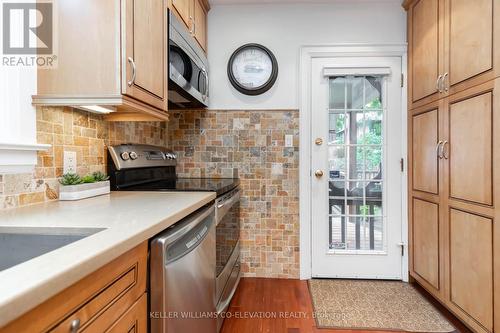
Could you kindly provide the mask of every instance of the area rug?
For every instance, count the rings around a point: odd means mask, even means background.
[[[381,330],[391,330],[411,332],[442,333],[455,332],[455,329],[444,316],[413,287],[408,283],[392,281],[345,280],[332,279],[314,279],[309,281],[309,288],[312,298],[316,323],[318,328],[335,328]]]

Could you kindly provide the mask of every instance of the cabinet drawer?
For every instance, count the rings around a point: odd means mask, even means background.
[[[0,330],[0,333],[39,332],[69,332],[71,324],[74,320],[80,320],[80,332],[90,332],[94,324],[109,326],[114,322],[143,295],[146,290],[147,268],[147,242],[144,243],[131,250],[58,294]]]
[[[122,333],[126,332],[131,333],[147,333],[147,294],[143,294],[139,300],[138,300],[117,320],[118,315],[111,308],[107,311],[89,326],[88,329],[81,331],[86,333],[90,332],[103,333],[101,332],[110,333]],[[114,317],[114,322],[108,321]],[[102,317],[107,317],[103,320],[100,320]]]

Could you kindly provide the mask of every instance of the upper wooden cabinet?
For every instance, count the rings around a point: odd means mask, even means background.
[[[200,45],[206,52],[207,48],[207,10],[201,1],[194,0],[193,19],[193,23],[194,25],[192,29],[193,31],[193,35]]]
[[[404,2],[404,6],[408,11],[408,31],[410,84],[409,89],[410,105],[412,109],[498,77],[500,73],[500,26],[492,23],[500,21],[500,8],[494,4],[496,0],[414,0]]]
[[[33,98],[33,105],[60,105],[81,107],[96,106],[112,108],[117,110],[106,117],[110,120],[168,120],[167,75],[167,0],[77,0],[73,1],[63,1],[55,8],[59,27],[58,32],[57,67],[52,69],[39,69],[37,93]]]
[[[171,0],[171,8],[176,15],[184,22],[189,31],[206,53],[207,49],[207,14],[210,8],[209,4],[207,0]]]
[[[172,8],[176,11],[179,17],[183,20],[187,27],[191,29],[192,21],[192,12],[193,2],[196,0],[171,0],[171,4]]]
[[[411,40],[411,73],[413,77],[413,81],[420,83],[412,86],[412,93],[413,101],[417,101],[437,93],[436,84],[436,80],[439,75],[440,69],[440,58],[441,60],[439,45],[439,0],[423,0],[415,3],[410,10],[409,32]]]
[[[126,0],[121,2],[124,8],[122,12],[124,16],[122,20],[123,28],[122,44],[124,53],[122,68],[122,93],[148,103],[160,109],[167,110],[167,98],[165,74],[167,68],[165,63],[167,46],[165,5],[164,0]]]

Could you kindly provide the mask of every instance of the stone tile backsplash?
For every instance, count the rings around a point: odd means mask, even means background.
[[[0,175],[0,209],[7,209],[47,201],[46,189],[58,190],[58,178],[63,174],[63,151],[68,150],[77,152],[77,171],[82,175],[96,171],[106,171],[107,145],[126,143],[144,143],[169,147],[179,153],[178,175],[188,177],[240,177],[242,192],[240,212],[242,220],[241,242],[242,250],[242,267],[245,276],[289,278],[299,278],[299,114],[297,110],[267,111],[194,110],[171,113],[169,124],[152,122],[105,122],[102,116],[70,108],[56,107],[37,108],[37,142],[53,145],[49,150],[38,154],[38,164],[33,173]],[[285,135],[293,135],[293,147],[285,147]]]
[[[38,153],[38,160],[37,165],[33,173],[0,175],[0,209],[5,209],[43,202],[49,200],[45,194],[48,189],[58,191],[59,184],[57,179],[63,175],[63,151],[75,151],[77,155],[77,174],[83,175],[97,171],[106,172],[107,145],[113,145],[123,143],[143,143],[167,146],[166,122],[105,122],[103,116],[67,107],[39,107],[37,111],[37,142],[53,145],[48,151]]]
[[[172,112],[168,130],[170,148],[179,153],[178,172],[180,176],[193,177],[240,177],[242,192],[240,212],[242,220],[241,242],[242,248],[242,267],[245,276],[289,278],[299,278],[299,157],[299,114],[297,110],[271,111],[238,111],[197,110],[193,111]],[[293,147],[285,147],[285,135],[293,135]]]

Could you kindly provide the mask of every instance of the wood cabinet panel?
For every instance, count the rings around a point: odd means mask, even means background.
[[[144,294],[118,321],[114,323],[112,327],[105,331],[105,333],[147,333],[147,322],[148,318],[147,307],[147,296],[148,295]]]
[[[413,270],[430,284],[437,290],[441,289],[439,281],[440,277],[439,242],[439,207],[437,204],[417,199],[413,199],[413,219],[412,223],[413,233]]]
[[[436,81],[439,75],[439,62],[440,58],[439,53],[439,0],[421,0],[415,2],[412,7],[410,13],[410,25],[409,30],[411,33],[410,39],[411,47],[412,80],[415,84],[412,85],[412,102],[414,102],[431,95],[437,92]]]
[[[438,194],[438,158],[436,150],[439,138],[439,112],[437,108],[429,111],[419,114],[413,116],[412,123],[412,159],[413,189],[431,193]]]
[[[192,22],[191,21],[192,2],[197,0],[172,0],[172,6],[176,11],[178,15],[184,22],[190,31],[191,31]]]
[[[449,150],[449,165],[450,197],[476,202],[487,205],[492,205],[492,148],[492,120],[492,93],[488,92],[477,96],[451,103],[449,107],[449,139],[450,143]],[[448,151],[447,146],[444,153]]]
[[[4,327],[0,329],[0,333],[11,333],[28,332],[32,333],[59,332],[69,332],[71,323],[75,319],[80,319],[80,333],[92,326],[95,321],[101,326],[109,326],[135,302],[146,290],[148,245],[146,241],[138,246],[81,280]]]
[[[494,68],[493,67],[493,0],[449,0],[449,22],[447,26],[449,27],[449,84],[451,86]]]
[[[203,6],[200,1],[194,0],[194,8],[193,12],[194,22],[193,33],[195,38],[203,49],[203,50],[207,51],[207,14]]]
[[[122,92],[137,99],[166,111],[168,106],[166,84],[166,49],[167,45],[166,26],[166,5],[165,0],[125,0],[122,4],[123,21],[122,37],[124,52],[124,56],[122,60]]]
[[[493,264],[492,241],[492,220],[473,214],[454,209],[450,209],[450,284],[451,290],[450,301],[489,331],[493,331]]]

